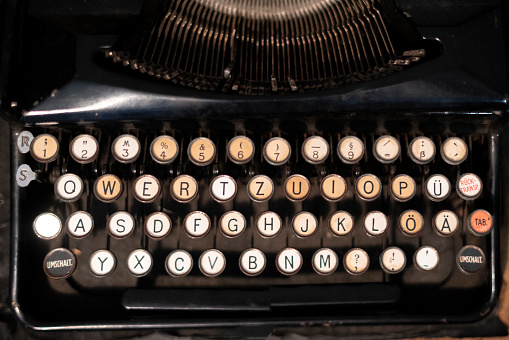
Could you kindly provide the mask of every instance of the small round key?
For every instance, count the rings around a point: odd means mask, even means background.
[[[302,145],[302,153],[303,157],[308,163],[315,164],[321,164],[326,160],[329,155],[330,151],[329,145],[325,139],[319,136],[311,136],[306,139]]]
[[[439,261],[439,255],[435,248],[428,246],[421,246],[416,252],[414,256],[414,262],[417,268],[424,271],[428,271],[434,269],[438,265]]]
[[[357,248],[353,248],[348,251],[345,255],[343,259],[343,263],[346,271],[350,273],[350,274],[359,275],[364,273],[368,270],[370,263],[369,255],[363,249]]]
[[[76,258],[74,254],[69,250],[64,248],[58,248],[49,252],[45,257],[43,263],[43,268],[46,275],[54,279],[64,279],[71,276],[76,267]]]
[[[473,200],[479,197],[482,193],[483,185],[481,179],[476,175],[472,173],[467,173],[460,176],[457,181],[456,186],[456,190],[459,196],[465,200]]]
[[[289,200],[294,201],[300,201],[304,200],[308,197],[310,193],[310,189],[311,189],[309,180],[305,176],[295,174],[287,178],[284,185],[285,191],[285,195]]]
[[[223,253],[216,249],[210,249],[204,252],[203,252],[199,259],[199,268],[202,273],[206,276],[210,277],[214,277],[220,275],[224,270],[226,266],[226,259]]]
[[[329,228],[333,235],[338,236],[345,236],[351,233],[354,227],[354,220],[351,214],[345,211],[337,211],[330,216],[329,221]]]
[[[252,248],[244,251],[241,255],[239,259],[239,265],[241,270],[245,275],[250,276],[256,276],[262,273],[266,266],[266,258],[263,252],[258,249]]]
[[[83,134],[77,136],[71,141],[69,149],[71,157],[78,163],[85,164],[93,162],[97,157],[99,153],[99,146],[98,142],[95,137],[88,134]]]
[[[435,143],[428,137],[420,136],[412,140],[409,146],[409,156],[415,163],[420,164],[427,164],[432,161],[436,153]]]
[[[107,223],[108,232],[112,237],[120,239],[129,236],[134,230],[136,223],[134,217],[130,213],[123,211],[118,211],[111,215],[108,220]]]
[[[339,262],[337,254],[332,250],[328,248],[322,248],[315,252],[312,258],[312,266],[316,273],[323,275],[327,275],[331,274],[335,272],[338,266],[338,262]]]
[[[131,163],[135,161],[139,156],[141,149],[140,143],[138,139],[134,136],[129,134],[121,135],[114,140],[112,144],[112,153],[114,157],[118,162],[123,163]]]
[[[152,141],[150,148],[150,152],[152,159],[156,162],[160,164],[169,164],[173,162],[176,158],[178,154],[179,150],[179,146],[177,142],[172,136],[163,135],[159,136]]]
[[[459,226],[459,220],[456,214],[449,210],[442,210],[435,215],[432,222],[434,230],[436,231],[438,235],[443,236],[449,236],[455,233]]]
[[[65,202],[72,202],[76,201],[80,198],[83,191],[83,183],[80,177],[74,174],[66,173],[58,178],[54,186],[54,190],[56,197]]]
[[[484,267],[486,263],[486,257],[482,249],[476,246],[471,245],[467,245],[460,249],[457,255],[456,260],[458,267],[463,273],[470,274],[474,274],[480,272]]]
[[[145,228],[145,232],[150,238],[158,240],[168,236],[171,231],[172,225],[171,220],[168,215],[162,212],[155,212],[146,217],[144,228]]]
[[[182,277],[188,275],[192,269],[193,265],[193,260],[191,256],[187,251],[183,250],[175,250],[169,254],[166,259],[165,263],[165,267],[168,274],[175,277]]]
[[[280,137],[275,137],[270,139],[266,142],[264,146],[263,153],[265,160],[270,164],[276,166],[282,165],[286,163],[289,159],[291,154],[291,147],[289,143],[284,139]]]
[[[382,136],[375,141],[373,148],[373,152],[376,159],[381,163],[388,164],[392,163],[399,157],[401,148],[399,141],[395,137],[386,135]]]
[[[57,159],[59,151],[59,143],[56,137],[52,135],[48,134],[42,134],[35,137],[32,141],[30,145],[30,152],[33,158],[37,161],[41,163],[49,163]]]
[[[148,174],[137,177],[133,184],[133,195],[139,202],[144,203],[150,203],[155,201],[158,197],[161,191],[161,187],[160,183],[158,179],[151,175],[146,175]]]
[[[456,165],[460,164],[467,158],[468,154],[468,149],[467,145],[461,138],[455,137],[451,137],[446,139],[442,145],[441,149],[441,153],[443,160],[447,163],[451,165]]]
[[[372,201],[378,198],[382,191],[382,185],[378,177],[372,174],[364,174],[357,179],[356,184],[356,192],[358,196],[362,199],[366,201]]]
[[[212,180],[210,184],[210,192],[213,199],[220,203],[226,202],[234,198],[237,192],[237,184],[235,180],[231,177],[227,175],[219,175]]]
[[[201,211],[193,211],[186,216],[184,220],[184,224],[186,232],[190,237],[197,238],[205,236],[209,231],[211,227],[211,222],[209,216],[205,213]]]
[[[380,263],[381,267],[386,273],[391,274],[395,274],[401,272],[405,268],[406,264],[406,256],[404,252],[400,248],[396,247],[389,247],[384,250],[380,256]]]
[[[116,176],[111,174],[107,174],[102,176],[97,179],[94,185],[94,193],[97,198],[101,201],[105,203],[110,203],[116,201],[120,197],[122,193],[123,187],[122,181]]]
[[[141,249],[136,249],[129,254],[127,258],[127,267],[129,271],[133,276],[140,277],[146,276],[152,268],[153,262],[151,254],[147,250]]]
[[[467,225],[469,230],[473,235],[478,236],[483,236],[488,234],[491,232],[493,225],[493,219],[490,213],[485,210],[479,209],[472,212],[469,217],[467,221]]]
[[[388,219],[386,215],[379,211],[371,211],[365,215],[363,223],[365,230],[369,236],[375,237],[384,234],[388,226]]]
[[[216,154],[216,147],[214,143],[209,139],[204,137],[200,137],[191,141],[188,148],[188,156],[191,161],[195,164],[199,166],[205,166],[210,164],[214,161]]]
[[[347,136],[342,138],[338,144],[337,151],[339,157],[343,163],[348,164],[356,164],[361,160],[364,155],[365,149],[363,142],[358,138],[354,136]]]
[[[327,200],[332,202],[336,202],[342,199],[345,195],[347,191],[347,184],[344,178],[339,175],[335,174],[331,174],[322,179],[320,187],[321,193],[323,197]]]
[[[391,192],[390,190],[392,196],[396,201],[400,202],[404,202],[408,201],[413,198],[416,192],[416,184],[412,177],[407,175],[403,174],[397,176],[392,179],[390,186]]]
[[[404,234],[408,236],[412,236],[420,234],[423,229],[424,221],[422,215],[418,211],[414,210],[407,210],[400,215],[399,220],[399,225],[400,229]]]
[[[170,193],[174,200],[180,203],[187,203],[193,200],[198,194],[198,184],[196,180],[192,177],[188,175],[180,175],[173,180],[170,185]]]
[[[316,217],[312,214],[308,212],[301,212],[294,216],[292,222],[292,226],[294,233],[298,236],[303,238],[312,236],[316,231],[318,227],[318,221]]]
[[[107,250],[101,249],[103,250],[98,250],[91,255],[89,260],[89,264],[90,270],[92,274],[98,277],[104,277],[109,275],[115,270],[116,266],[116,259],[113,253]]]
[[[253,159],[255,151],[255,146],[251,139],[245,136],[237,136],[230,140],[227,146],[227,154],[229,158],[233,163],[241,165],[249,163]]]
[[[67,233],[71,236],[75,238],[83,238],[87,236],[92,232],[94,225],[94,221],[92,216],[88,212],[82,211],[77,211],[70,215],[69,216],[66,221],[66,227]]]
[[[258,233],[263,237],[269,238],[277,236],[281,232],[282,226],[282,221],[280,216],[272,211],[267,211],[259,215],[257,219],[256,225]]]
[[[53,239],[59,235],[62,228],[62,224],[60,218],[55,215],[56,214],[50,213],[42,213],[35,218],[33,224],[33,228],[35,233],[39,238],[46,239]]]
[[[273,196],[275,188],[273,181],[268,177],[264,175],[259,175],[252,177],[248,183],[247,188],[248,194],[250,198],[254,201],[259,202],[267,201]]]
[[[301,253],[297,249],[291,248],[285,248],[278,253],[276,257],[276,266],[279,272],[283,274],[288,276],[296,274],[301,268],[303,263],[303,259]]]
[[[449,196],[451,189],[451,185],[447,177],[440,174],[436,174],[431,176],[426,180],[425,187],[426,188],[425,192],[427,197],[431,200],[437,202],[443,201],[445,199]]]
[[[228,211],[222,215],[219,221],[219,226],[222,233],[227,237],[233,238],[238,236],[242,234],[246,228],[246,220],[244,216],[240,212],[236,211]]]

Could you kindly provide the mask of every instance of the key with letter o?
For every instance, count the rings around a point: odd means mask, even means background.
[[[337,211],[330,216],[329,221],[329,228],[333,235],[338,236],[345,236],[351,233],[354,227],[354,220],[351,214],[345,211]]]
[[[401,147],[399,141],[395,137],[386,135],[382,136],[376,140],[373,146],[373,152],[376,159],[382,163],[387,164],[393,163],[399,156]]]
[[[104,277],[109,275],[115,270],[116,266],[116,259],[112,252],[105,250],[98,250],[90,256],[89,262],[89,266],[92,274],[98,277]]]
[[[140,143],[138,139],[134,136],[129,134],[125,134],[116,138],[112,144],[112,152],[114,157],[118,162],[123,163],[131,163],[135,161],[138,157],[140,153],[141,149]]]
[[[267,211],[261,214],[260,214],[256,221],[256,225],[258,233],[263,237],[269,238],[277,236],[281,232],[282,226],[282,221],[280,216],[272,211]]]
[[[130,213],[123,211],[118,211],[110,216],[107,222],[107,226],[109,234],[113,237],[119,239],[124,238],[130,235],[134,230],[136,223],[134,217]]]
[[[49,163],[57,159],[59,151],[59,143],[57,139],[53,135],[47,134],[42,134],[35,137],[32,141],[30,145],[30,152],[33,158],[37,161],[41,163]]]
[[[202,273],[206,276],[213,277],[220,275],[224,270],[226,266],[226,259],[223,253],[216,249],[210,249],[201,254],[199,260],[199,268]]]
[[[129,272],[133,275],[137,277],[142,277],[147,275],[150,271],[152,267],[153,263],[152,257],[150,253],[146,250],[142,249],[136,249],[129,254],[127,258],[127,265]]]
[[[171,219],[165,213],[159,212],[154,212],[147,217],[145,221],[145,233],[153,239],[161,239],[167,236],[171,232],[172,224]]]
[[[361,160],[364,155],[365,149],[363,142],[358,138],[354,136],[348,136],[342,138],[338,144],[337,151],[338,155],[343,163],[348,164],[356,164]]]
[[[187,233],[190,237],[197,238],[205,236],[209,231],[211,227],[211,222],[209,216],[205,213],[201,211],[193,211],[187,215],[184,219],[184,226]]]
[[[242,234],[246,227],[246,221],[244,216],[240,212],[236,211],[228,211],[222,215],[219,221],[220,230],[225,236],[231,238],[236,237]]]
[[[315,271],[316,272],[321,275],[327,275],[331,274],[335,272],[338,266],[338,257],[336,253],[332,250],[328,248],[322,248],[315,252],[312,258],[312,266]]]
[[[72,158],[77,162],[83,164],[89,163],[94,161],[97,157],[99,153],[99,145],[97,140],[92,136],[88,134],[83,134],[76,137],[71,141],[69,149]]]
[[[468,149],[467,145],[461,138],[455,137],[451,137],[446,139],[442,145],[441,152],[442,157],[445,162],[451,165],[456,165],[460,164],[467,158],[468,154]]]
[[[165,262],[165,268],[169,275],[176,277],[182,277],[187,275],[192,270],[193,264],[193,260],[191,256],[187,251],[183,250],[175,250],[168,255]]]
[[[273,196],[274,190],[274,184],[272,180],[268,177],[264,175],[258,175],[253,177],[252,177],[248,183],[247,188],[248,194],[250,198],[254,201],[259,202],[267,201]]]
[[[122,182],[117,176],[111,174],[107,174],[102,176],[97,179],[94,185],[94,193],[97,198],[101,201],[105,203],[110,203],[115,201],[121,196],[123,187]]]
[[[267,141],[264,146],[263,153],[265,160],[270,164],[276,166],[282,165],[286,163],[289,159],[291,154],[291,147],[289,143],[284,139],[280,137],[274,137]]]
[[[266,264],[266,258],[263,252],[258,249],[252,248],[244,251],[241,255],[239,259],[239,265],[241,270],[245,275],[250,276],[256,276],[263,272],[265,268]]]
[[[279,272],[283,274],[288,276],[296,274],[301,268],[303,263],[303,259],[301,253],[297,249],[291,248],[285,248],[278,253],[276,257],[276,266]]]
[[[294,233],[298,236],[303,238],[312,236],[316,231],[318,227],[318,222],[315,216],[308,212],[301,212],[294,216],[292,222],[292,226]]]
[[[363,249],[357,248],[353,248],[348,251],[345,255],[343,259],[343,263],[346,270],[348,272],[351,274],[358,275],[365,273],[368,270],[370,263],[369,255]]]
[[[325,139],[319,136],[312,136],[307,138],[304,142],[302,146],[302,154],[304,158],[308,163],[313,164],[320,164],[324,162],[329,155],[330,151],[329,145]]]
[[[171,195],[176,202],[183,203],[187,203],[193,200],[198,194],[198,184],[196,180],[192,177],[188,175],[180,175],[173,180],[170,185],[170,191]]]
[[[92,232],[94,225],[94,221],[92,217],[88,212],[82,211],[77,211],[69,216],[66,221],[66,225],[67,233],[71,236],[75,238],[83,238],[87,236]]]
[[[210,164],[213,162],[216,155],[216,147],[214,143],[209,139],[204,137],[200,137],[191,141],[188,148],[188,156],[191,161],[195,164],[199,166],[205,166]]]
[[[294,201],[300,201],[304,200],[309,196],[310,192],[310,184],[309,180],[305,177],[301,175],[293,175],[288,177],[284,185],[285,191],[285,195],[289,200]]]
[[[252,160],[254,156],[255,146],[251,139],[245,136],[237,136],[230,140],[227,146],[227,154],[229,158],[233,163],[238,164],[247,164]]]
[[[344,178],[336,174],[332,174],[325,177],[321,182],[320,188],[322,196],[327,200],[332,202],[336,202],[342,199],[346,193],[347,189],[347,184]]]
[[[150,203],[155,201],[159,195],[161,191],[161,187],[160,183],[158,179],[151,175],[142,175],[135,180],[133,184],[133,193],[135,198],[142,203]]]
[[[155,138],[151,144],[150,148],[150,152],[152,159],[156,162],[160,164],[169,164],[173,162],[176,158],[179,150],[179,146],[176,140],[172,136],[163,135]]]
[[[410,236],[418,235],[422,231],[424,222],[422,215],[418,211],[414,210],[407,210],[400,215],[399,220],[399,225],[400,229],[405,235]]]
[[[358,196],[362,199],[366,201],[372,201],[378,198],[382,191],[382,185],[378,177],[372,174],[364,174],[357,179],[356,184],[356,191]]]
[[[399,202],[404,202],[408,201],[414,197],[416,190],[416,186],[415,182],[412,177],[407,175],[403,174],[397,176],[392,179],[390,186],[391,194],[394,199]]]
[[[441,236],[449,236],[455,233],[458,228],[459,224],[459,220],[456,214],[449,210],[442,210],[435,215],[432,222],[434,230]]]

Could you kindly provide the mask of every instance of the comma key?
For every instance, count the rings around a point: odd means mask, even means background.
[[[370,263],[369,255],[363,249],[357,248],[353,248],[348,251],[345,255],[343,259],[343,263],[346,270],[348,272],[351,274],[358,275],[365,273],[368,270]]]
[[[122,181],[117,176],[110,174],[105,174],[97,179],[94,185],[94,193],[97,198],[101,201],[106,203],[110,203],[115,201],[121,196],[123,188]]]

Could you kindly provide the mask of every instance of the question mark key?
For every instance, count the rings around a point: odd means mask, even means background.
[[[370,261],[368,253],[362,249],[358,248],[353,248],[348,251],[345,255],[343,261],[344,266],[346,271],[351,274],[355,275],[359,275],[364,273],[369,269]]]

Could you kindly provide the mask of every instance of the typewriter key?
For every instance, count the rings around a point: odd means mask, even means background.
[[[278,253],[276,257],[276,266],[279,272],[283,274],[288,276],[296,274],[301,268],[303,263],[303,259],[301,253],[297,249],[291,248],[285,248]]]
[[[478,236],[483,236],[488,234],[491,232],[493,225],[493,219],[490,213],[485,210],[479,209],[471,213],[467,221],[467,225],[469,230],[473,235]]]
[[[191,141],[188,148],[188,156],[191,161],[195,164],[199,166],[205,166],[210,164],[213,162],[216,155],[216,147],[214,143],[209,139],[204,137],[200,137]]]
[[[361,176],[356,180],[356,191],[358,196],[362,199],[366,201],[372,201],[379,197],[382,191],[382,185],[378,177],[372,174],[365,174]]]
[[[415,163],[420,164],[426,164],[432,161],[435,155],[436,151],[434,142],[428,137],[420,136],[413,139],[409,146],[409,156]]]
[[[155,239],[160,239],[165,237],[171,232],[172,224],[171,219],[165,213],[159,212],[155,212],[146,217],[144,228],[145,228],[145,232],[150,238]]]
[[[193,260],[191,256],[187,251],[183,250],[175,250],[169,254],[166,259],[165,264],[165,268],[169,275],[176,277],[182,277],[187,275],[192,270],[193,264]]]
[[[401,147],[399,141],[395,137],[386,135],[382,136],[376,140],[373,146],[373,152],[376,159],[382,163],[387,164],[393,163],[399,156]]]
[[[246,227],[246,221],[244,216],[240,212],[234,211],[228,211],[222,215],[219,221],[220,231],[227,237],[232,237],[230,238],[236,237],[242,234]]]
[[[404,252],[400,248],[396,247],[390,247],[385,249],[380,256],[380,264],[382,269],[387,273],[391,274],[395,274],[401,272],[404,268],[406,264],[406,256]]]
[[[256,225],[258,233],[263,237],[269,238],[277,236],[280,232],[282,228],[282,221],[280,216],[272,211],[267,211],[259,215],[257,219]]]
[[[116,259],[112,252],[102,249],[104,250],[98,250],[91,255],[89,260],[89,264],[90,270],[92,274],[98,277],[104,277],[109,275],[115,270],[116,266]]]
[[[245,275],[250,276],[256,276],[263,272],[266,266],[266,258],[263,252],[258,249],[252,248],[244,251],[241,255],[239,259],[239,265],[241,270]]]
[[[467,173],[460,176],[457,181],[456,186],[456,190],[459,196],[465,200],[473,200],[479,197],[482,193],[483,185],[481,179],[476,175],[472,173]]]
[[[152,268],[153,262],[151,254],[147,251],[143,249],[136,249],[129,254],[127,258],[127,268],[131,274],[137,277],[142,277],[148,274]]]
[[[32,141],[30,145],[30,152],[33,158],[37,161],[41,163],[49,163],[57,159],[59,150],[59,143],[57,139],[53,135],[47,134],[42,134],[35,137]]]
[[[135,220],[133,216],[129,213],[124,211],[118,211],[111,215],[108,220],[107,223],[108,232],[112,237],[120,239],[128,236],[134,231],[135,225]]]
[[[248,193],[249,197],[254,201],[261,202],[269,200],[272,196],[274,192],[275,187],[273,181],[268,177],[264,175],[258,175],[251,178],[247,185]]]
[[[227,146],[227,153],[229,158],[233,163],[238,164],[247,164],[252,160],[254,156],[255,146],[251,139],[245,136],[237,136],[230,140]]]
[[[99,145],[96,139],[92,136],[88,134],[83,134],[76,137],[71,141],[69,149],[72,158],[77,162],[83,164],[89,163],[95,160],[99,153]]]
[[[139,140],[134,136],[129,134],[125,134],[120,136],[115,139],[112,145],[112,152],[114,157],[118,162],[123,163],[131,163],[135,161],[138,157],[140,153],[141,148]]]
[[[210,249],[201,254],[199,260],[199,268],[202,273],[206,276],[213,277],[220,275],[224,270],[226,266],[226,259],[223,253],[216,249]]]
[[[39,238],[46,239],[52,239],[58,236],[61,230],[62,226],[61,220],[55,214],[51,213],[42,213],[35,218],[33,224],[33,228],[35,233]]]
[[[77,211],[72,214],[68,217],[66,221],[66,225],[67,233],[71,236],[75,238],[83,238],[87,236],[92,232],[94,225],[94,221],[92,217],[88,212],[82,211]]]
[[[344,178],[336,174],[332,174],[325,177],[321,182],[320,188],[322,196],[327,200],[332,202],[336,202],[343,198],[346,193],[347,189],[347,184]]]
[[[346,270],[348,272],[351,274],[358,275],[365,273],[368,270],[370,263],[369,255],[363,249],[357,248],[353,248],[348,251],[345,255],[343,259],[343,263]]]
[[[330,150],[329,145],[325,139],[319,136],[311,136],[306,139],[302,145],[302,153],[303,157],[308,163],[315,164],[321,164],[326,160],[329,155]]]
[[[466,245],[458,252],[456,260],[458,266],[461,271],[467,274],[473,274],[477,273],[483,269],[486,263],[486,257],[483,251],[479,247],[471,245]]]
[[[430,176],[426,181],[425,186],[426,190],[425,191],[427,197],[431,200],[437,202],[443,201],[445,199],[449,196],[451,190],[451,186],[448,178],[440,174]]]
[[[309,180],[305,177],[301,175],[293,175],[288,177],[284,185],[285,191],[285,195],[289,200],[294,201],[300,201],[304,200],[309,196],[310,192],[310,184]]]
[[[404,175],[399,175],[393,178],[390,185],[391,190],[391,194],[394,199],[399,202],[404,202],[408,201],[414,197],[416,190],[416,184],[412,177],[402,174]]]
[[[111,174],[107,174],[102,176],[97,179],[94,185],[94,193],[97,198],[101,201],[106,203],[110,203],[115,201],[121,196],[123,187],[122,182],[117,176]]]
[[[422,215],[418,211],[414,210],[407,210],[400,215],[399,220],[399,225],[400,229],[405,235],[410,236],[418,235],[422,231],[424,223]]]
[[[388,219],[386,215],[379,211],[371,211],[365,215],[363,223],[366,232],[370,236],[376,237],[384,234],[388,226]]]
[[[72,274],[76,267],[76,258],[74,254],[70,251],[64,248],[57,248],[48,253],[44,259],[43,264],[43,268],[46,274],[50,277],[54,279],[63,279],[68,277]]]
[[[263,153],[265,160],[270,164],[276,166],[282,165],[286,163],[289,159],[291,154],[291,147],[289,143],[284,139],[280,137],[274,137],[267,141],[264,146]]]
[[[142,203],[150,203],[155,201],[159,195],[161,191],[161,187],[160,183],[158,179],[151,175],[143,175],[135,179],[133,186],[133,193],[135,198]]]
[[[428,246],[421,246],[416,252],[414,256],[414,263],[419,270],[428,271],[434,269],[438,265],[439,261],[439,255],[435,248]]]
[[[74,174],[68,173],[59,177],[55,183],[54,188],[55,195],[61,200],[65,202],[72,202],[76,201],[80,198],[83,191],[83,183],[80,177]]]
[[[312,258],[312,266],[315,271],[316,272],[321,275],[327,275],[331,274],[335,272],[338,266],[338,257],[336,253],[332,250],[328,248],[322,248],[315,252]]]
[[[442,145],[441,149],[441,153],[443,160],[447,163],[451,165],[456,165],[460,164],[467,158],[468,154],[468,149],[467,145],[461,138],[455,137],[451,137],[446,139]]]
[[[315,216],[308,212],[301,212],[294,216],[292,223],[292,227],[295,234],[300,237],[308,237],[313,235],[316,231],[318,227],[318,222]]]
[[[180,175],[173,180],[170,185],[170,191],[171,195],[177,202],[182,203],[187,203],[193,200],[198,194],[198,184],[194,178],[190,176],[186,175]]]
[[[184,225],[187,233],[190,237],[197,238],[205,236],[209,231],[211,227],[211,222],[209,217],[206,213],[199,211],[193,211],[187,215],[184,219]]]
[[[353,229],[354,225],[354,220],[351,214],[345,211],[337,211],[330,216],[329,221],[329,228],[332,233],[336,236],[345,236],[351,233]]]
[[[237,192],[237,185],[235,180],[231,177],[227,175],[221,175],[216,177],[211,181],[210,186],[210,192],[213,199],[221,203],[226,202],[234,198]]]
[[[350,164],[356,164],[361,160],[364,155],[365,149],[364,145],[360,139],[354,136],[348,136],[342,138],[338,144],[337,151],[339,157],[343,163]]]
[[[456,214],[449,210],[442,210],[435,215],[432,222],[434,230],[436,231],[438,235],[443,236],[449,236],[455,233],[458,228],[459,224],[459,220]]]
[[[152,159],[156,162],[160,164],[169,164],[173,162],[177,156],[179,150],[179,146],[176,140],[172,136],[163,135],[155,138],[151,144],[150,148],[150,152]]]

